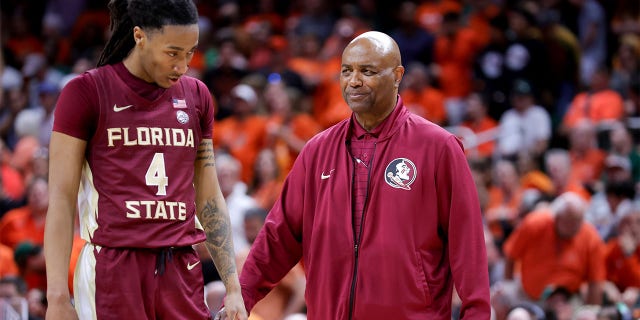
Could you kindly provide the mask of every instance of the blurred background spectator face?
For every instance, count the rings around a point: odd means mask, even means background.
[[[255,111],[258,102],[258,98],[255,92],[255,90],[248,85],[244,84],[240,84],[232,89],[231,94],[232,98],[235,103],[234,108],[234,114],[241,115],[245,115],[250,114]]]
[[[571,239],[576,235],[582,226],[585,207],[584,203],[576,194],[575,196],[569,197],[558,206],[555,211],[555,223],[557,235],[563,239]]]

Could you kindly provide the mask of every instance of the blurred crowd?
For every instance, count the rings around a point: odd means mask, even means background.
[[[398,43],[406,70],[400,90],[407,108],[457,135],[462,141],[475,178],[484,216],[494,319],[640,319],[640,141],[640,0],[423,0],[395,2],[376,0],[326,1],[318,0],[196,1],[201,16],[199,45],[188,74],[203,80],[216,100],[214,135],[218,176],[230,213],[239,268],[276,197],[298,153],[313,135],[350,116],[338,82],[343,47],[363,31],[378,30],[390,34]],[[48,205],[48,145],[58,93],[71,78],[93,67],[110,33],[107,0],[1,0],[0,109],[0,314],[13,310],[31,319],[44,319],[46,283],[42,250],[45,217]],[[270,295],[256,306],[251,319],[304,319],[304,270],[301,265],[293,269]],[[217,311],[225,293],[212,262],[205,261],[203,271],[207,303],[213,312]],[[76,236],[70,272],[70,282],[75,259],[84,242]],[[211,260],[202,247],[202,259]]]

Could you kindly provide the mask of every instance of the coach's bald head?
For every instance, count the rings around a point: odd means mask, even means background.
[[[370,31],[362,34],[353,39],[346,47],[345,52],[351,48],[360,45],[371,53],[375,53],[380,56],[381,59],[388,60],[389,63],[394,66],[401,66],[401,56],[399,48],[396,42],[388,35],[384,33],[376,31]]]

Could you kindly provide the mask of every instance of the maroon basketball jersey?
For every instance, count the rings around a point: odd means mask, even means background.
[[[54,130],[73,135],[78,132],[77,128],[68,128],[72,124],[84,121],[93,121],[92,130],[87,137],[76,136],[87,141],[86,161],[83,169],[78,200],[82,238],[100,246],[115,247],[149,248],[190,245],[205,240],[204,233],[195,216],[195,192],[193,184],[194,165],[197,147],[203,138],[209,138],[213,123],[213,101],[205,85],[196,79],[184,76],[177,84],[167,89],[155,100],[151,101],[134,92],[120,76],[113,66],[105,66],[90,71],[77,80],[86,82],[75,88],[85,88],[94,86],[98,97],[87,97],[96,102],[83,105],[57,104]],[[78,108],[98,108],[90,112],[78,112]]]

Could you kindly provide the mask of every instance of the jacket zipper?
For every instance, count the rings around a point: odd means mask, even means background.
[[[365,214],[368,204],[369,188],[371,172],[373,168],[373,163],[375,156],[373,156],[367,168],[368,173],[367,176],[367,186],[364,203],[363,209],[361,214],[362,218],[360,223],[360,227],[357,233],[354,229],[354,239],[355,243],[354,248],[354,266],[352,278],[351,285],[349,300],[349,320],[353,320],[353,316],[355,301],[355,296],[356,282],[358,270],[359,254],[359,247],[362,233],[365,222]],[[378,143],[374,143],[374,150],[372,155],[375,155],[375,150]],[[352,181],[355,180],[356,173],[354,169]]]

